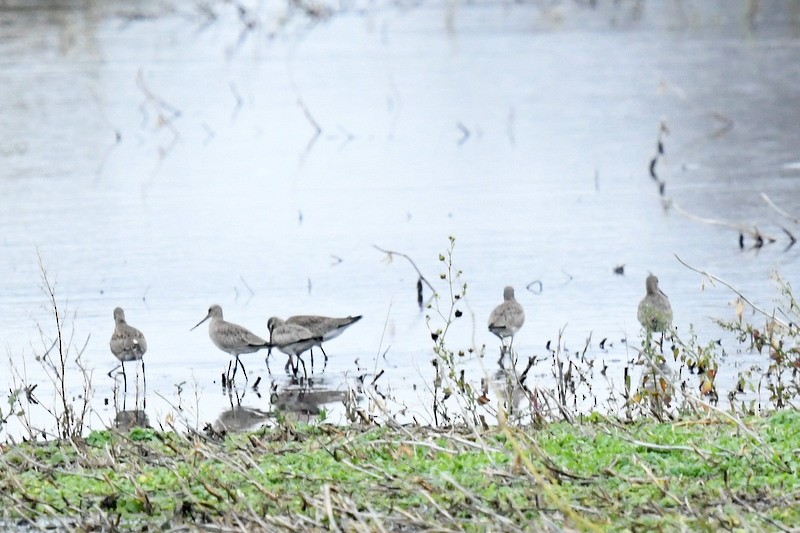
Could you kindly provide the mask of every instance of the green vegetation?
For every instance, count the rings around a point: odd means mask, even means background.
[[[138,428],[126,433],[111,431],[92,432],[87,438],[6,446],[0,456],[0,494],[4,502],[2,516],[6,523],[57,521],[71,527],[173,528],[185,523],[264,529],[342,528],[371,530],[409,528],[537,530],[548,525],[589,530],[716,529],[723,528],[772,529],[800,522],[800,413],[788,411],[742,421],[717,415],[667,423],[649,421],[624,425],[595,416],[575,426],[562,421],[538,427],[501,427],[479,433],[442,431],[426,428],[351,428],[283,425],[249,434],[213,435],[164,433]]]
[[[432,344],[431,426],[400,426],[390,411],[378,416],[362,410],[352,389],[343,401],[351,427],[331,426],[322,415],[316,425],[294,425],[279,413],[273,425],[251,434],[217,433],[210,424],[204,432],[165,432],[141,427],[84,433],[91,382],[81,363],[82,349],[63,336],[64,317],[43,267],[42,274],[55,321],[55,337],[42,340],[51,348],[38,359],[56,389],[55,406],[43,406],[54,422],[55,432],[27,426],[29,437],[47,441],[0,445],[0,530],[23,526],[86,530],[97,529],[322,530],[554,530],[625,531],[678,530],[787,530],[800,522],[800,412],[792,408],[800,394],[800,308],[789,285],[777,277],[781,298],[773,312],[758,308],[741,295],[736,321],[718,323],[744,350],[768,353],[768,365],[750,367],[739,374],[735,390],[717,391],[718,362],[728,356],[719,341],[701,342],[691,327],[685,339],[670,331],[666,350],[645,339],[624,368],[623,389],[612,387],[607,371],[587,354],[591,337],[581,351],[567,352],[561,333],[544,358],[530,354],[522,373],[512,364],[497,383],[471,381],[460,364],[461,358],[486,355],[484,346],[454,346],[449,331],[468,321],[467,286],[453,260],[454,238],[439,259],[449,291],[435,293],[424,308]],[[34,395],[36,386],[14,380],[7,410],[0,411],[0,430],[11,415],[25,419],[27,409],[39,404]],[[542,361],[552,368],[552,384],[527,385],[529,370]],[[85,392],[77,400],[66,393],[73,361]],[[376,394],[379,374],[363,386],[362,394]],[[744,320],[745,303],[754,311],[755,320]],[[631,377],[637,366],[643,366],[638,386]],[[512,350],[509,363],[525,363]],[[710,274],[699,272],[712,282],[726,283]],[[592,404],[605,413],[585,413]],[[594,391],[606,379],[606,392]],[[718,408],[721,393],[728,404]]]

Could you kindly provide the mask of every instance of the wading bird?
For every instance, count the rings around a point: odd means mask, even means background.
[[[514,336],[522,326],[525,320],[524,310],[515,298],[513,286],[506,286],[503,293],[504,301],[491,312],[488,322],[488,327],[489,331],[499,337],[501,341],[501,346],[500,365],[507,350],[511,348]],[[510,339],[508,345],[504,341]]]
[[[270,346],[278,349],[290,357],[285,367],[285,370],[291,367],[294,375],[297,375],[299,363],[303,365],[304,371],[304,375],[306,375],[305,365],[300,356],[303,352],[317,345],[320,345],[323,340],[322,336],[316,335],[308,329],[297,324],[291,324],[277,317],[270,317],[267,323],[267,327],[270,332]],[[294,362],[295,356],[299,362]]]
[[[147,349],[147,344],[143,333],[139,330],[127,324],[123,308],[118,307],[114,309],[113,315],[115,322],[115,328],[110,341],[110,348],[113,355],[119,360],[120,364],[113,368],[108,374],[110,378],[114,371],[121,367],[123,376],[125,392],[127,389],[127,381],[124,364],[126,362],[141,360],[143,379],[146,388],[146,379],[144,376],[144,365],[143,356]]]
[[[305,328],[315,336],[323,338],[319,343],[314,346],[318,346],[323,354],[327,364],[328,357],[322,345],[322,343],[337,337],[345,330],[353,324],[360,320],[362,316],[350,316],[341,318],[310,315],[298,315],[287,318],[285,322],[288,324],[295,324]],[[313,346],[311,349],[311,355],[312,369],[314,364],[313,355]]]
[[[236,359],[230,362],[226,375],[226,383],[230,384],[234,380],[238,366],[241,366],[247,381],[247,374],[244,366],[239,357],[240,355],[256,352],[261,349],[271,347],[268,342],[241,326],[224,320],[222,310],[219,305],[213,305],[209,308],[207,316],[191,329],[192,331],[207,320],[211,319],[209,326],[209,337],[218,348]],[[233,375],[230,368],[233,363]]]
[[[647,342],[649,346],[651,336],[653,332],[658,332],[662,333],[661,341],[659,347],[663,349],[663,341],[665,333],[671,329],[673,316],[671,306],[667,296],[661,291],[658,285],[658,278],[650,273],[646,280],[646,295],[640,302],[638,308],[637,317],[639,321],[646,330]]]

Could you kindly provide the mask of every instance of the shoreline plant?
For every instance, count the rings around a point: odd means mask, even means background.
[[[16,380],[8,398],[10,411],[0,410],[0,429],[13,415],[28,421],[28,442],[0,444],[0,526],[123,529],[200,527],[213,530],[389,530],[394,528],[516,531],[534,529],[650,529],[785,528],[800,521],[800,455],[800,413],[795,409],[798,386],[798,305],[789,285],[776,276],[781,297],[770,314],[744,300],[765,322],[761,327],[744,319],[743,309],[734,321],[717,321],[723,330],[734,335],[741,349],[768,354],[769,366],[741,375],[725,406],[719,407],[718,375],[727,353],[721,340],[702,342],[690,327],[685,341],[674,331],[665,350],[643,338],[640,349],[626,343],[629,356],[620,376],[613,376],[602,357],[605,338],[595,345],[590,334],[580,350],[567,350],[564,327],[541,355],[512,353],[510,364],[499,376],[469,374],[462,362],[486,357],[486,346],[453,347],[454,327],[468,320],[467,283],[455,263],[454,237],[439,258],[446,290],[435,293],[423,312],[432,342],[431,418],[426,422],[402,423],[395,414],[407,408],[379,389],[384,370],[359,375],[342,395],[350,425],[331,425],[324,411],[312,425],[296,423],[279,411],[263,414],[266,426],[244,434],[216,427],[156,430],[135,425],[85,434],[92,375],[80,361],[85,347],[78,349],[52,283],[40,261],[43,284],[56,325],[53,337],[39,331],[45,351],[38,359],[54,389],[55,406],[40,406],[54,419],[55,432],[33,427],[26,416],[40,403],[37,386]],[[529,374],[547,363],[553,384],[527,385]],[[70,396],[72,379],[78,379],[85,394]],[[638,366],[644,368],[638,385],[632,379]],[[758,400],[741,398],[749,390]]]

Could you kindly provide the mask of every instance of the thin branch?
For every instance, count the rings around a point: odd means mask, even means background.
[[[718,282],[728,288],[735,293],[752,308],[765,316],[784,328],[789,328],[788,324],[775,317],[773,313],[769,313],[752,302],[741,292],[729,283],[710,273],[699,269],[688,264],[684,261],[676,254],[673,254],[679,262],[687,268],[704,276],[712,282]]]
[[[421,280],[435,293],[436,291],[429,281],[425,278],[416,264],[409,256],[403,253],[398,252],[384,249],[376,245],[373,245],[374,248],[388,255],[390,260],[395,255],[402,257],[408,260],[419,276],[420,281]]]
[[[460,121],[457,123],[457,127],[462,134],[461,138],[456,142],[460,146],[462,145],[470,138],[471,134],[470,130],[462,123]]]
[[[690,219],[698,222],[725,227],[733,229],[741,234],[746,234],[752,237],[756,242],[756,247],[759,248],[764,245],[762,244],[775,242],[777,239],[770,235],[764,234],[754,225],[752,229],[742,224],[738,224],[723,220],[702,217],[692,214],[681,207],[675,202],[671,200],[670,204],[677,212]]]
[[[797,224],[800,224],[800,217],[796,217],[790,214],[777,206],[766,193],[762,192],[761,191],[760,195],[763,200],[774,210],[779,214],[785,218]]]
[[[741,233],[747,233],[752,234],[751,230],[742,224],[737,224],[718,219],[707,218],[692,214],[680,207],[676,202],[672,201],[671,204],[674,209],[679,213],[688,218],[695,221],[711,225],[714,225],[731,228]]]

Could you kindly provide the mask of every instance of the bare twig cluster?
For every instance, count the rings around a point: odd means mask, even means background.
[[[10,399],[10,404],[17,417],[22,421],[30,439],[53,437],[64,439],[80,438],[83,434],[89,413],[92,394],[91,382],[92,374],[84,364],[83,355],[89,340],[89,335],[80,347],[75,344],[75,331],[67,317],[66,309],[61,308],[56,295],[55,283],[51,281],[39,255],[38,262],[43,285],[42,289],[46,294],[55,332],[51,334],[38,324],[43,353],[36,355],[36,360],[52,385],[55,399],[54,403],[40,401],[37,396],[41,391],[37,391],[38,385],[29,383],[24,368],[22,370],[11,363],[11,379],[13,392]],[[48,429],[35,426],[31,414],[32,409],[43,409],[55,425],[55,435]],[[74,389],[75,384],[79,386],[79,390]]]
[[[661,121],[657,139],[655,155],[651,158],[649,166],[649,175],[656,184],[665,209],[671,208],[685,217],[700,223],[733,229],[738,235],[738,245],[740,249],[745,249],[747,236],[752,243],[752,249],[759,249],[778,240],[776,236],[763,232],[755,223],[751,224],[737,223],[721,219],[699,216],[686,210],[672,198],[666,196],[666,180],[658,174],[661,163],[665,156],[664,136],[670,133],[666,121]],[[783,218],[796,225],[800,222],[800,218],[785,211],[775,204],[767,194],[763,192],[759,194],[768,206]],[[788,251],[796,242],[796,238],[793,232],[783,224],[777,224],[789,241],[786,247]],[[711,116],[725,124],[719,135],[723,134],[732,126],[732,122],[721,114],[715,113]]]
[[[431,299],[435,295],[436,291],[429,281],[427,280],[411,257],[404,253],[385,249],[373,244],[374,248],[386,255],[385,261],[388,263],[392,262],[395,256],[401,257],[407,260],[415,270],[418,276],[418,279],[416,283],[416,290],[417,302],[421,311],[424,307],[423,296],[423,283],[430,289],[432,293],[428,300],[429,303]]]

